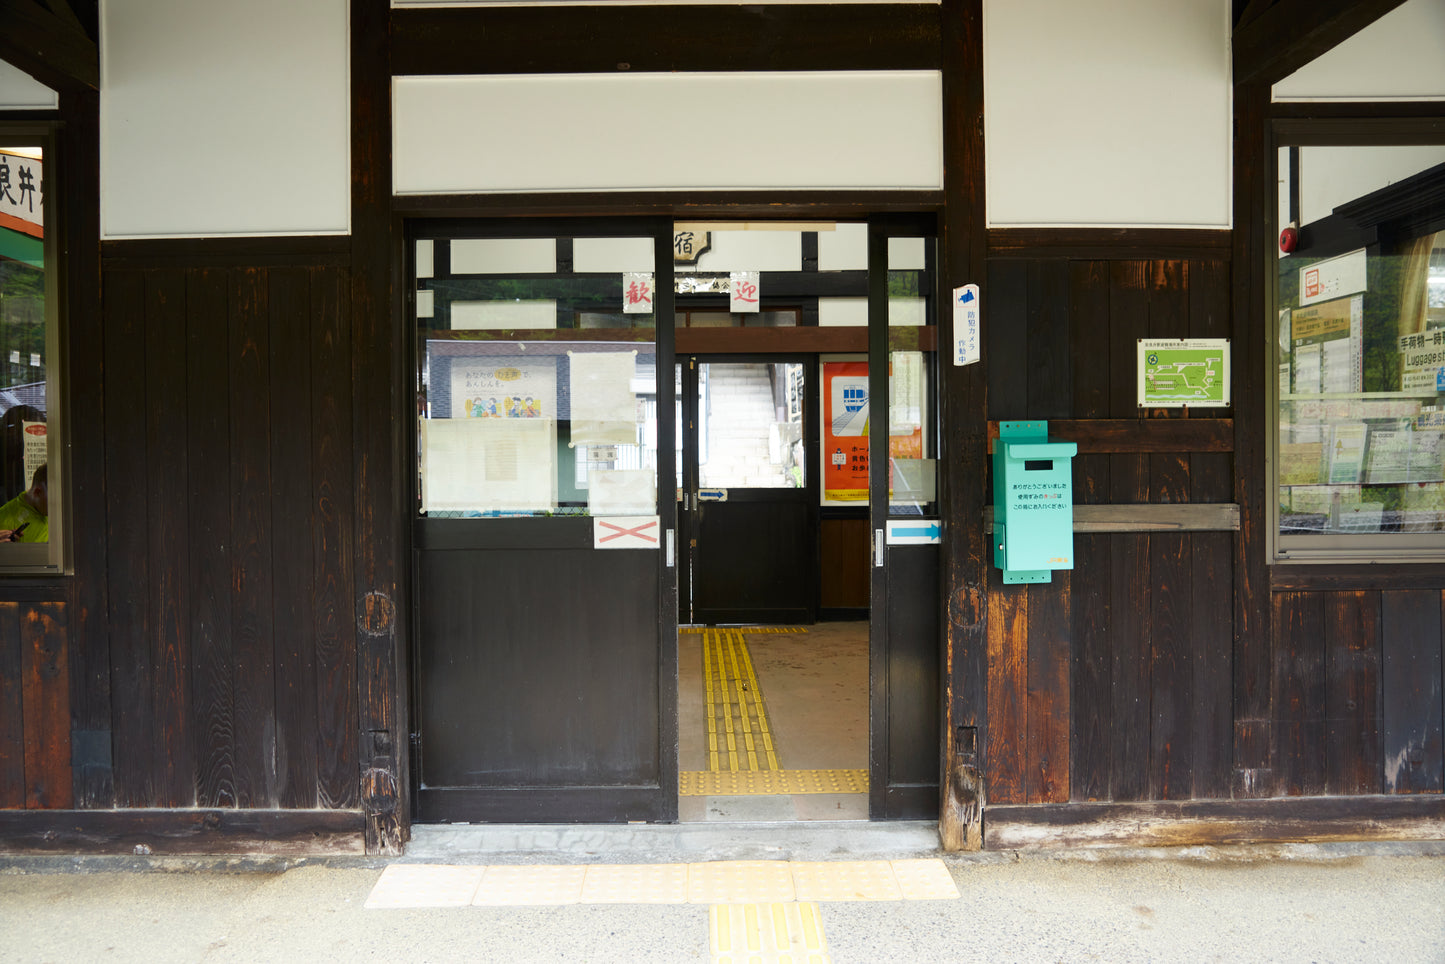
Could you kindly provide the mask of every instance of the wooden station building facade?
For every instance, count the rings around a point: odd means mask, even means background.
[[[596,236],[639,238],[661,280],[675,222],[843,222],[867,224],[866,332],[775,335],[788,348],[885,354],[889,240],[924,236],[929,289],[941,544],[913,553],[880,546],[872,568],[873,817],[938,817],[943,848],[1441,837],[1445,832],[1444,533],[1435,513],[1430,368],[1431,296],[1413,322],[1373,334],[1378,259],[1408,258],[1421,279],[1445,272],[1422,239],[1445,232],[1440,153],[1445,147],[1445,6],[1435,0],[1096,2],[533,4],[309,0],[239,5],[210,0],[19,0],[0,34],[0,140],[44,146],[51,293],[50,556],[0,560],[0,852],[400,852],[415,820],[676,820],[676,574],[659,550],[592,559],[577,519],[483,520],[470,528],[418,522],[415,329],[422,240],[563,237],[569,266]],[[576,728],[519,735],[498,720],[521,762],[511,779],[429,798],[412,739],[435,708],[416,688],[430,596],[464,558],[473,573],[533,567],[553,624],[521,629],[501,611],[522,585],[493,578],[469,624],[587,644],[589,585],[622,628],[598,629],[611,661],[554,654],[568,686],[600,678],[640,710],[579,749]],[[991,439],[1004,420],[1047,420],[1052,438],[1074,441],[1075,561],[1046,583],[1006,585],[992,559]],[[1140,339],[1229,339],[1231,403],[1225,408],[1140,408],[1137,392]],[[1320,203],[1307,165],[1354,148],[1404,151],[1399,169]],[[637,343],[659,371],[712,336],[672,328],[672,285],[659,284],[656,328]],[[981,360],[953,365],[952,291],[972,282],[981,292]],[[915,734],[908,765],[879,722]],[[1310,309],[1338,281],[1344,315]],[[682,511],[665,498],[653,514],[670,530]],[[1294,221],[1297,248],[1283,257],[1277,235]],[[1325,281],[1287,265],[1319,257]],[[659,378],[659,412],[675,390]]]

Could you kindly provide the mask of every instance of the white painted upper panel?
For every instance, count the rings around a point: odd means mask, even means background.
[[[350,219],[349,4],[343,0],[101,0],[101,236],[116,238],[347,233]]]
[[[0,109],[9,110],[53,110],[59,108],[59,98],[58,93],[36,80],[27,73],[4,61],[0,61]]]
[[[984,0],[984,34],[987,212],[989,225],[1229,227],[1231,221],[1231,137],[1230,0],[1080,0]]]
[[[1357,34],[1273,86],[1275,101],[1424,100],[1445,100],[1445,0],[1409,0]]]
[[[941,75],[930,71],[873,72],[764,72],[396,77],[393,84],[393,186],[398,194],[763,188],[868,189],[936,189],[942,185]]]

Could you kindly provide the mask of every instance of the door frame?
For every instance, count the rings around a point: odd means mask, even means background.
[[[807,621],[817,621],[819,570],[821,563],[819,538],[820,510],[818,391],[817,355],[797,352],[766,353],[750,352],[708,352],[677,355],[675,364],[682,369],[682,420],[681,424],[684,502],[695,500],[700,484],[697,474],[697,393],[688,389],[697,385],[696,364],[801,364],[804,373],[803,434],[806,470],[802,496],[810,546],[806,571]],[[677,588],[679,621],[685,612],[691,621],[697,616],[692,602],[692,541],[695,535],[697,506],[691,503],[678,510],[678,547]],[[690,600],[685,605],[681,597],[685,589]],[[690,459],[688,438],[694,439]]]

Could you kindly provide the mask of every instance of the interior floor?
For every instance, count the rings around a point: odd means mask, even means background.
[[[863,621],[823,623],[805,627],[768,627],[684,628],[679,634],[679,819],[684,822],[723,821],[796,821],[868,819],[868,623]]]

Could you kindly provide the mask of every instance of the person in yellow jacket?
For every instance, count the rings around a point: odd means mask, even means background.
[[[23,542],[48,542],[48,519],[47,466],[43,463],[34,472],[30,487],[0,507],[0,541]]]

